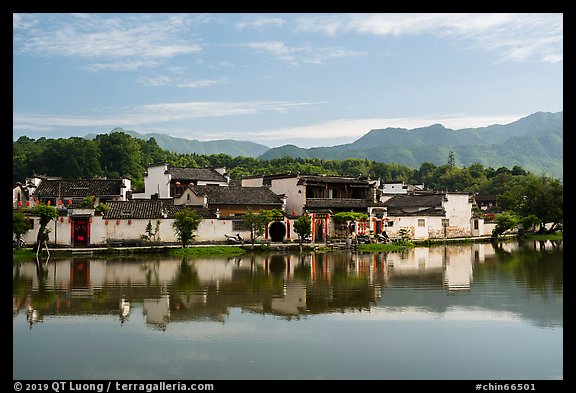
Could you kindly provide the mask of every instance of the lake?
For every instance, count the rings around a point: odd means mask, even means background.
[[[402,252],[376,253],[336,252],[308,254],[263,254],[228,257],[177,258],[165,256],[110,257],[80,256],[51,260],[39,267],[35,261],[13,264],[13,379],[18,380],[270,380],[277,379],[300,380],[363,379],[378,380],[563,380],[563,243],[547,241],[499,242],[419,247]]]

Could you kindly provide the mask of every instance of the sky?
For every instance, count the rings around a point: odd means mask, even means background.
[[[480,13],[476,14],[388,13],[217,13],[213,14],[125,13],[68,14],[60,13],[13,13],[13,140],[25,135],[31,138],[64,138],[107,133],[117,127],[142,133],[159,133],[200,141],[230,139],[256,142],[271,147],[292,144],[302,147],[329,146],[352,142],[371,130],[390,127],[413,128],[439,124],[454,129],[509,123],[536,112],[558,112],[563,110],[563,13]]]

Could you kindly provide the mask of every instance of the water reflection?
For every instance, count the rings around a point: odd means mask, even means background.
[[[67,259],[53,259],[47,263],[28,262],[15,264],[13,270],[13,315],[25,312],[30,326],[45,321],[47,316],[78,315],[115,315],[121,325],[129,322],[134,310],[141,309],[148,327],[165,332],[171,323],[204,320],[225,323],[231,308],[241,308],[244,312],[269,314],[290,320],[314,314],[364,312],[376,308],[391,310],[414,308],[441,312],[458,307],[475,307],[479,305],[490,310],[519,313],[542,324],[562,324],[562,314],[547,308],[545,302],[523,308],[502,299],[526,299],[532,295],[562,303],[563,283],[562,266],[563,258],[562,243],[511,242],[511,243],[424,247],[412,249],[402,253],[339,253],[247,255],[231,258],[141,258],[111,259],[92,257],[74,257]]]

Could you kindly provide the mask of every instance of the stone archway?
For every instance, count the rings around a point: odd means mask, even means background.
[[[271,224],[270,223],[269,231],[269,235],[272,242],[282,242],[284,239],[286,235],[286,227],[284,223],[280,221],[276,221]]]

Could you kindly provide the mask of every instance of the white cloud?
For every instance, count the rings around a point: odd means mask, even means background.
[[[168,76],[154,76],[150,77],[144,76],[142,76],[138,78],[138,82],[144,85],[149,86],[153,86],[157,87],[160,86],[164,86],[168,84],[172,81],[172,78]]]
[[[141,68],[146,68],[155,67],[160,64],[160,62],[151,60],[132,60],[130,61],[122,61],[110,63],[96,63],[92,64],[82,67],[84,70],[93,72],[104,71],[132,71],[137,70]]]
[[[297,65],[302,63],[323,64],[327,60],[331,58],[361,56],[365,54],[364,52],[355,51],[338,48],[325,47],[297,46],[289,47],[284,42],[278,41],[265,41],[263,42],[254,42],[237,45],[238,46],[251,48],[268,52],[278,59],[293,65]]]
[[[286,113],[304,106],[323,104],[323,102],[258,101],[232,102],[222,102],[207,101],[201,102],[164,103],[143,105],[130,108],[117,109],[115,115],[111,109],[105,109],[109,115],[101,116],[94,114],[82,116],[46,115],[13,113],[13,130],[37,130],[41,128],[46,131],[51,128],[66,127],[130,127],[138,125],[156,123],[163,124],[168,122],[201,118],[255,114],[269,111]]]
[[[36,26],[25,30],[14,30],[15,52],[44,56],[53,56],[76,57],[91,59],[103,58],[110,59],[124,59],[117,63],[113,62],[88,66],[92,70],[123,70],[117,64],[135,64],[167,59],[178,55],[201,52],[203,48],[199,42],[186,37],[188,22],[185,15],[175,15],[152,19],[145,16],[127,16],[119,17],[97,14],[70,15],[66,17],[54,18],[52,14],[42,15],[27,15],[23,16],[15,14],[13,18],[13,26]]]
[[[259,17],[255,18],[251,18],[243,21],[236,24],[236,27],[241,30],[243,29],[250,28],[261,30],[268,27],[275,27],[275,28],[283,26],[287,22],[283,19],[278,17]]]
[[[492,116],[473,116],[457,114],[458,115],[445,115],[438,117],[416,118],[376,118],[354,119],[340,119],[318,124],[303,126],[268,129],[256,132],[242,132],[242,138],[246,139],[263,141],[302,140],[326,140],[328,145],[330,140],[337,140],[347,139],[351,141],[365,134],[372,129],[393,128],[403,128],[410,129],[428,126],[439,123],[450,129],[476,128],[496,124],[506,124],[517,120],[526,115]],[[239,133],[220,132],[211,134],[204,134],[204,139],[214,139],[237,138]]]
[[[296,30],[302,32],[317,32],[333,35],[341,33],[355,33],[377,35],[391,35],[395,36],[406,35],[433,34],[440,37],[456,39],[469,46],[501,52],[504,59],[523,61],[531,59],[548,62],[558,62],[563,60],[563,15],[559,13],[539,14],[522,13],[518,14],[496,13],[460,14],[419,14],[415,13],[403,14],[394,14],[377,13],[375,14],[357,14],[315,15],[299,17],[296,23]]]
[[[193,81],[183,82],[176,84],[177,87],[188,88],[203,88],[215,85],[224,83],[225,82],[225,78],[221,78],[217,79],[202,79]]]

